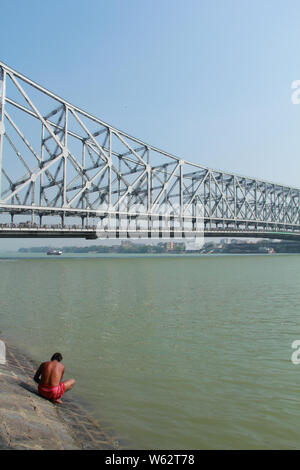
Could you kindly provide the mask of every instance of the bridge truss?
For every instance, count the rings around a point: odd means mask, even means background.
[[[162,237],[169,233],[170,237],[186,237],[203,233],[208,236],[220,236],[224,235],[300,239],[300,193],[299,189],[215,170],[191,163],[156,148],[117,129],[64,100],[1,62],[0,64],[0,237],[38,236],[69,237]]]

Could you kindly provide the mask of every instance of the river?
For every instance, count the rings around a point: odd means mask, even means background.
[[[39,362],[49,359],[55,351],[63,353],[67,378],[75,377],[76,390],[93,408],[95,415],[99,420],[108,423],[128,442],[127,447],[135,449],[291,449],[300,447],[300,365],[294,365],[291,360],[293,340],[300,339],[300,255],[232,255],[148,256],[64,255],[60,257],[49,257],[45,255],[1,254],[0,264],[1,332]]]

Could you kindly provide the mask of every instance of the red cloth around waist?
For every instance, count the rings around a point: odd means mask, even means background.
[[[38,388],[40,395],[48,399],[55,400],[60,399],[63,395],[65,392],[65,385],[62,381],[58,386],[51,386],[41,385],[39,384]]]

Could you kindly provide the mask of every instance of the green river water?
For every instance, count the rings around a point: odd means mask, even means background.
[[[300,255],[190,256],[73,256],[49,257],[45,256],[6,254],[0,258],[0,328],[4,336],[13,341],[39,362],[46,360],[56,351],[62,352],[66,366],[66,378],[74,377],[77,381],[75,392],[90,404],[96,417],[114,429],[132,449],[287,449],[298,448],[300,440],[300,367],[291,362],[292,342],[300,337]]]

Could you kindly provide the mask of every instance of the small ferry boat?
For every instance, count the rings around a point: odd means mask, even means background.
[[[62,255],[62,251],[58,250],[49,250],[47,253],[47,255],[55,255],[59,256],[57,255]]]

